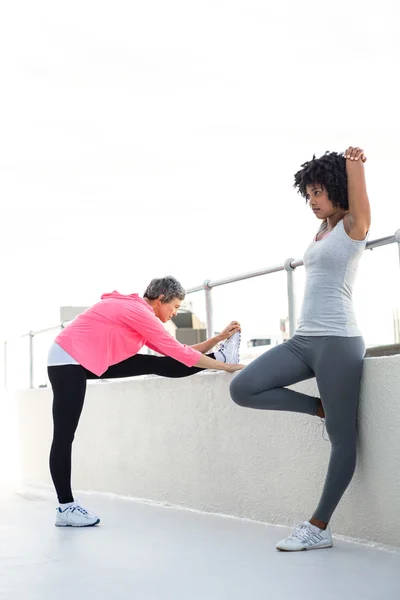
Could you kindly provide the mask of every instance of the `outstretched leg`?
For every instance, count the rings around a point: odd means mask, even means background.
[[[107,379],[131,377],[142,375],[148,375],[152,374],[172,378],[178,378],[191,376],[205,369],[194,367],[187,367],[182,363],[170,357],[162,357],[150,355],[136,354],[136,355],[109,367],[106,372],[101,375],[100,379]],[[98,379],[98,377],[87,370],[87,379]],[[209,358],[214,358],[214,354],[208,354]]]

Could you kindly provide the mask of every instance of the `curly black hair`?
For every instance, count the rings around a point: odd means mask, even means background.
[[[294,185],[300,195],[307,199],[307,194],[306,189],[307,185],[318,184],[324,186],[328,193],[329,199],[335,207],[342,208],[348,211],[348,196],[346,166],[346,160],[342,153],[331,152],[327,151],[324,155],[317,159],[314,155],[312,160],[301,165],[302,169],[297,172],[294,177],[295,180]]]

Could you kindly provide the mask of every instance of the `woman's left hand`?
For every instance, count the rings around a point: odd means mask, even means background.
[[[241,331],[241,327],[239,323],[236,321],[232,321],[217,337],[219,338],[219,342],[229,338],[235,333],[239,331]]]
[[[350,147],[345,151],[344,156],[345,158],[350,160],[355,161],[361,160],[361,162],[365,163],[367,159],[364,153],[364,150],[358,147]]]

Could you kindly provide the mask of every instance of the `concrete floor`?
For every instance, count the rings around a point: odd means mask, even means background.
[[[400,600],[400,552],[389,552],[336,540],[333,549],[296,553],[280,553],[275,550],[275,542],[289,534],[289,529],[157,506],[104,496],[82,494],[80,499],[83,505],[99,514],[102,520],[101,526],[82,530],[54,528],[55,501],[47,494],[38,492],[20,494],[2,492],[0,504],[0,598],[7,600],[217,600],[305,599]]]

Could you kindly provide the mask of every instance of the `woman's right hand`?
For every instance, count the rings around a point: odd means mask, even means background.
[[[366,163],[367,159],[364,153],[364,150],[358,147],[348,147],[344,154],[344,157],[352,161],[357,161],[360,159],[362,163]]]
[[[241,370],[245,367],[245,365],[239,364],[226,364],[226,368],[227,372],[232,373]]]

